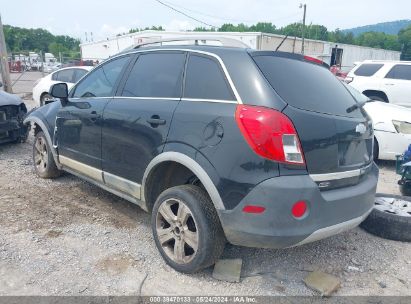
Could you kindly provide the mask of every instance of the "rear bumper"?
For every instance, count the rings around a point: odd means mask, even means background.
[[[227,240],[232,244],[250,247],[273,248],[285,248],[299,245],[325,238],[350,229],[361,223],[373,208],[378,176],[378,168],[374,163],[371,169],[358,185],[327,191],[321,191],[309,175],[289,176],[283,176],[266,180],[255,187],[241,202],[237,207],[231,210],[219,210],[219,215]],[[294,218],[291,213],[292,204],[303,199],[308,204],[308,210],[305,216],[300,219]],[[259,205],[267,208],[263,214],[251,214],[242,212],[243,207],[247,205]]]

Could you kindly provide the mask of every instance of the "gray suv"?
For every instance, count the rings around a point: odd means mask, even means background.
[[[373,129],[370,119],[346,88],[321,63],[311,58],[289,53],[253,50],[241,47],[185,45],[166,46],[139,46],[110,58],[85,76],[68,92],[65,84],[55,84],[49,93],[60,100],[39,108],[28,116],[24,122],[33,124],[36,137],[33,149],[35,170],[41,178],[55,178],[64,170],[76,175],[138,205],[152,214],[152,229],[155,242],[162,256],[171,267],[182,272],[194,272],[213,264],[222,252],[226,241],[236,245],[269,248],[286,248],[324,238],[354,227],[363,221],[373,206],[379,170],[373,162]]]

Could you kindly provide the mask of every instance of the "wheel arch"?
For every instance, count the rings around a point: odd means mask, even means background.
[[[26,117],[23,122],[26,125],[31,124],[34,130],[35,134],[36,134],[41,131],[44,133],[48,144],[51,149],[52,154],[55,162],[58,169],[61,169],[61,166],[58,160],[58,154],[55,148],[54,148],[52,140],[50,135],[50,131],[48,127],[46,122],[45,122],[39,117],[34,115],[34,111],[33,113]]]
[[[388,95],[387,97],[386,93],[380,90],[365,90],[361,93],[369,97],[374,96],[378,96],[385,100],[387,102],[389,102]]]
[[[153,174],[159,166],[163,165],[167,163],[173,163],[178,164],[186,168],[192,172],[198,179],[201,183],[205,190],[209,196],[214,206],[218,210],[224,210],[225,208],[220,195],[215,185],[209,175],[199,163],[190,157],[180,152],[176,152],[168,151],[169,152],[164,152],[155,157],[149,164],[146,169],[142,180],[141,195],[141,199],[144,200],[149,210],[151,209],[150,205],[155,204],[149,196],[150,179],[153,178]]]
[[[380,148],[379,141],[376,134],[374,134],[374,139],[373,154],[374,160],[378,160],[380,157]]]

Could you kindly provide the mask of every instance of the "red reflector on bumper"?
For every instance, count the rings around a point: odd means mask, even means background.
[[[306,212],[307,208],[307,205],[305,201],[297,201],[293,206],[291,212],[292,210],[292,215],[297,218],[299,218],[303,216]]]
[[[246,213],[250,213],[259,214],[263,213],[265,211],[265,207],[253,205],[248,205],[244,207],[242,211]]]

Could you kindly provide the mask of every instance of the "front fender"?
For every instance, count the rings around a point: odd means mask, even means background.
[[[61,169],[61,166],[58,159],[58,153],[57,149],[53,147],[53,140],[52,140],[54,128],[51,127],[42,113],[39,108],[33,110],[28,113],[23,122],[23,124],[28,125],[35,125],[39,127],[43,132],[44,133],[49,147],[50,147],[54,160],[56,164],[57,168]]]

